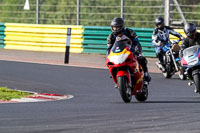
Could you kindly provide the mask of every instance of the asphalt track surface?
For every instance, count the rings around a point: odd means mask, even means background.
[[[95,132],[102,133],[200,133],[200,95],[193,92],[193,88],[187,86],[187,81],[182,81],[178,79],[178,76],[173,76],[172,79],[164,79],[160,73],[151,73],[152,81],[149,86],[149,97],[147,101],[142,103],[136,101],[134,96],[131,103],[125,104],[120,97],[118,90],[114,88],[114,83],[109,77],[109,73],[107,69],[86,68],[80,67],[64,66],[43,64],[18,62],[12,61],[4,61],[0,60],[0,86],[6,86],[10,88],[46,93],[69,94],[75,96],[72,99],[49,102],[27,103],[18,103],[0,104],[0,133],[97,133]]]

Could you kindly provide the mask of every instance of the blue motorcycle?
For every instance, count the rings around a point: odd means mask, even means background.
[[[157,67],[161,70],[164,77],[167,78],[171,78],[177,71],[179,74],[179,78],[183,80],[187,78],[186,77],[183,72],[182,69],[181,65],[181,61],[179,55],[180,46],[178,45],[179,41],[180,40],[175,40],[171,42],[170,41],[164,45],[160,46],[160,48],[164,54],[163,58],[164,68],[165,68],[163,71],[163,66],[157,62],[156,63]]]
[[[183,50],[183,57],[181,61],[183,69],[185,69],[185,75],[191,80],[193,81],[188,83],[189,86],[193,84],[194,82],[195,86],[195,91],[196,93],[200,93],[200,46],[198,45],[194,45],[196,46],[192,46]]]

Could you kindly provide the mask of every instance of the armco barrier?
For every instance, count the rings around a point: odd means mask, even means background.
[[[184,37],[186,36],[183,29],[175,29],[175,31],[179,33]],[[171,41],[173,40],[177,40],[178,38],[175,36],[171,35],[169,36]],[[182,42],[178,43],[181,44],[181,43]]]
[[[5,24],[4,23],[0,23],[0,48],[4,48],[5,44],[4,43],[5,33],[4,35],[5,29]]]
[[[8,23],[0,23],[0,48],[24,50],[39,51],[65,52],[66,41],[67,33],[67,28],[72,28],[72,31],[70,47],[70,52],[75,53],[93,53],[106,54],[107,44],[107,36],[111,33],[110,27],[96,26],[85,26],[65,25],[67,26],[61,25],[46,25],[30,24]],[[155,50],[152,44],[152,38],[153,28],[136,28],[130,27],[137,33],[140,42],[142,46],[144,55],[148,57],[155,57]],[[180,33],[185,36],[183,30],[174,30]],[[170,39],[178,39],[175,37],[170,35]]]
[[[97,53],[104,54],[106,53],[107,45],[107,41],[106,41],[108,36],[111,32],[110,27],[96,26],[84,26],[83,29],[84,27],[83,39],[84,37],[83,46],[83,53]],[[154,29],[152,28],[130,28],[134,30],[135,30],[139,38],[139,40],[142,46],[144,55],[147,56],[151,57],[155,57],[155,49],[152,45],[152,33]]]
[[[70,52],[77,53],[81,53],[83,49],[82,46],[83,39],[82,36],[83,30],[82,26],[77,26],[69,25],[65,26],[59,25],[48,25],[28,24],[9,23],[5,23],[5,37],[4,39],[5,49],[16,49],[21,50],[42,51],[61,52],[65,52],[66,41],[67,33],[67,28],[71,28],[71,37]]]

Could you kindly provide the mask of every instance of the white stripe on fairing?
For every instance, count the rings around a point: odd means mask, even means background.
[[[110,57],[110,61],[116,64],[120,64],[124,62],[128,56],[128,54],[126,53],[118,55],[114,55]]]

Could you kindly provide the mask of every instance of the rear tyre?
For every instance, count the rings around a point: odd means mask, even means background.
[[[141,101],[146,101],[148,97],[148,85],[146,84],[144,84],[142,92],[139,94],[135,95],[136,100]]]
[[[118,77],[118,85],[121,97],[125,103],[130,103],[131,99],[132,99],[131,90],[129,89],[127,83],[128,85],[126,77],[124,76],[121,77]]]

